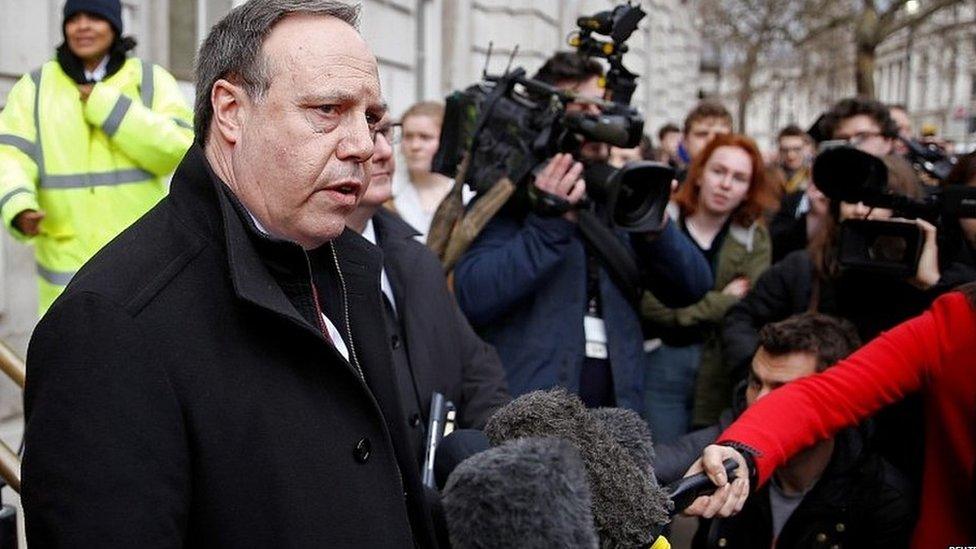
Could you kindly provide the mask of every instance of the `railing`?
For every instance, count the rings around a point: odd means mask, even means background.
[[[21,488],[20,473],[20,459],[16,453],[0,440],[0,477],[14,490],[19,493]],[[0,340],[0,370],[23,390],[25,383],[25,363],[12,349]]]

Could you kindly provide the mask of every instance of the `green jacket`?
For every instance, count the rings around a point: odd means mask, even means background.
[[[727,311],[738,301],[736,297],[722,293],[722,289],[734,279],[744,275],[753,284],[762,272],[769,267],[771,259],[771,244],[768,230],[758,222],[747,228],[732,223],[721,245],[714,267],[715,285],[698,303],[682,308],[667,308],[648,292],[644,293],[641,305],[641,313],[644,320],[651,325],[665,329],[695,329],[701,332],[703,340],[702,356],[698,371],[692,425],[710,425],[716,422],[721,411],[730,406],[733,388],[731,374],[725,367],[723,359],[720,334],[722,321]]]
[[[82,103],[76,83],[53,60],[20,79],[10,91],[5,109],[0,114],[0,216],[14,237],[34,242],[42,314],[81,266],[103,246],[151,208],[166,194],[166,180],[193,141],[192,117],[174,78],[160,67],[130,57],[116,73],[94,85],[88,100]],[[11,224],[16,215],[28,209],[44,211],[39,235],[29,239]]]

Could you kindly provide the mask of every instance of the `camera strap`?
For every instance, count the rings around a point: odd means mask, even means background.
[[[642,292],[639,269],[634,254],[627,244],[621,241],[618,235],[592,211],[581,209],[578,213],[578,224],[582,234],[594,254],[600,261],[606,269],[611,279],[621,291],[628,301],[636,308],[639,304]]]

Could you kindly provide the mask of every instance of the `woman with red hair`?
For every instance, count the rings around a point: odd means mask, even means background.
[[[652,337],[659,338],[662,344],[651,352],[645,387],[645,398],[648,421],[657,443],[674,440],[689,430],[692,425],[706,425],[714,422],[722,410],[731,404],[731,376],[723,370],[719,332],[721,321],[728,309],[748,292],[751,285],[770,264],[771,250],[769,234],[761,221],[763,211],[774,203],[774,197],[767,187],[761,154],[752,139],[741,135],[720,135],[711,141],[691,165],[687,177],[674,196],[668,211],[673,220],[700,250],[711,266],[715,281],[715,288],[698,302],[684,308],[667,308],[648,292],[642,297],[641,312]]]

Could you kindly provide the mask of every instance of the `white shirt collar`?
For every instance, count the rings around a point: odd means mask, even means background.
[[[105,55],[93,71],[84,70],[84,77],[90,81],[100,82],[105,78],[107,71],[107,66],[109,59],[109,55]]]
[[[388,300],[395,314],[397,312],[396,303],[390,282],[384,268],[381,268],[381,290]],[[371,243],[375,245],[379,245],[372,218],[369,218],[362,232],[362,236]]]

